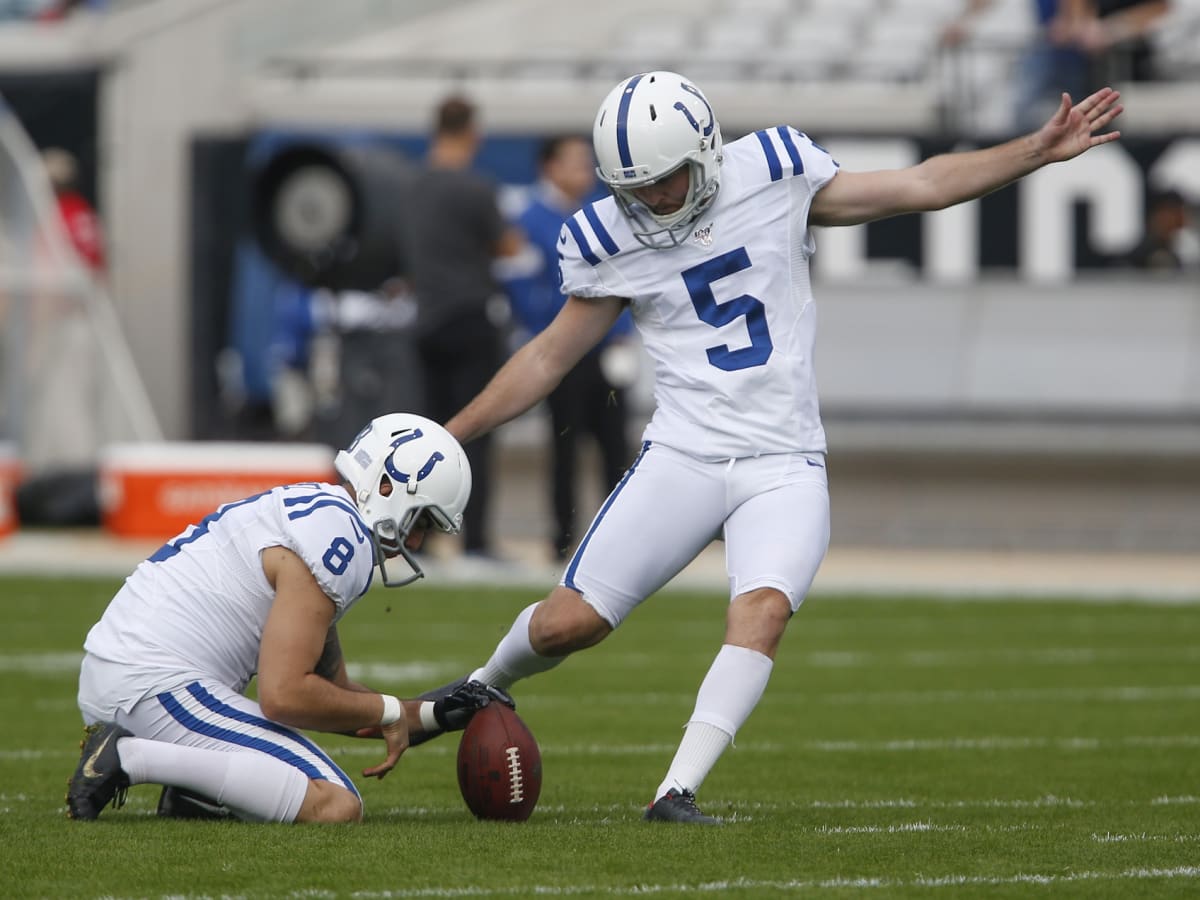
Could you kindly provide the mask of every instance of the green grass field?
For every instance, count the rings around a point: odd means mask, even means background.
[[[544,783],[539,807],[525,825],[483,823],[470,818],[457,792],[453,736],[413,749],[384,781],[357,779],[366,800],[366,821],[360,826],[295,827],[156,820],[154,785],[133,787],[128,805],[88,824],[65,819],[64,787],[78,757],[81,726],[74,700],[81,641],[117,586],[113,580],[0,579],[0,896],[7,898],[307,898],[604,897],[698,894],[743,897],[1200,897],[1200,606],[972,599],[812,597],[791,625],[763,702],[699,793],[703,810],[729,819],[721,829],[682,828],[644,823],[639,815],[666,769],[698,685],[722,637],[723,597],[667,593],[650,601],[605,643],[514,689],[520,711],[543,747]],[[517,611],[533,598],[529,591],[416,588],[374,592],[342,623],[343,644],[355,678],[407,696],[461,673],[484,659]],[[383,756],[375,742],[322,735],[321,742],[354,774]]]

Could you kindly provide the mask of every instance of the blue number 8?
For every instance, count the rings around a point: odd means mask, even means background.
[[[751,342],[749,346],[731,350],[727,343],[705,349],[710,363],[726,372],[764,365],[773,351],[773,344],[769,333],[764,306],[761,301],[749,294],[743,294],[721,304],[716,301],[711,285],[719,279],[749,268],[752,262],[743,246],[681,272],[697,315],[704,323],[720,328],[744,316]]]
[[[354,554],[354,547],[345,537],[336,537],[322,557],[322,561],[327,569],[334,575],[341,575],[346,569]]]

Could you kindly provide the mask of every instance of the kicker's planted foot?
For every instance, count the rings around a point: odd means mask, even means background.
[[[706,825],[721,825],[720,819],[701,813],[696,804],[694,792],[687,790],[678,791],[672,788],[646,808],[644,819],[648,821],[671,822]]]

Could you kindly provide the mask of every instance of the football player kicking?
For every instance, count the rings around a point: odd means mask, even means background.
[[[81,757],[66,796],[70,818],[94,820],[110,801],[120,807],[130,784],[163,784],[159,815],[287,822],[352,822],[362,817],[362,799],[352,780],[300,729],[347,733],[379,733],[386,742],[386,759],[362,773],[380,779],[395,766],[414,734],[463,728],[475,712],[495,700],[512,704],[504,692],[469,682],[434,702],[406,700],[375,692],[348,679],[336,625],[371,586],[375,565],[389,588],[410,583],[423,575],[414,554],[428,528],[457,532],[471,490],[471,472],[461,445],[439,425],[419,416],[392,413],[373,420],[334,461],[342,484],[302,483],[283,486],[225,505],[166,544],[135,569],[87,636],[77,701],[87,727]],[[241,693],[256,674],[258,702]]]
[[[768,127],[724,146],[710,102],[689,79],[667,71],[633,75],[616,86],[599,107],[592,134],[601,177],[613,195],[587,206],[567,221],[559,236],[562,288],[568,299],[554,322],[513,356],[480,394],[446,424],[449,432],[465,443],[524,412],[544,397],[629,307],[655,368],[655,412],[645,431],[640,453],[600,509],[551,594],[522,611],[489,660],[469,678],[505,688],[603,640],[641,602],[668,582],[715,537],[723,537],[730,591],[725,638],[701,686],[681,743],[644,816],[649,820],[714,824],[695,804],[695,792],[763,695],[783,631],[805,597],[827,547],[830,523],[823,434],[813,370],[815,312],[809,274],[813,226],[852,225],[904,213],[935,210],[982,196],[1051,163],[1065,161],[1119,136],[1102,132],[1122,111],[1117,93],[1107,87],[1075,104],[1065,93],[1056,112],[1037,132],[987,149],[941,155],[900,171],[842,172],[830,154],[792,126]]]

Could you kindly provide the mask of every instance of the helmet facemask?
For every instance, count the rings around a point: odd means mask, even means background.
[[[393,518],[381,518],[370,524],[375,557],[384,585],[388,587],[402,587],[424,577],[424,572],[414,552],[407,547],[406,543],[414,530],[429,531],[434,529],[454,534],[459,529],[451,524],[440,507],[411,507],[399,523]],[[403,560],[409,570],[402,576],[394,577],[388,571],[387,562],[398,557]]]
[[[689,234],[692,224],[715,199],[719,186],[716,175],[708,175],[703,165],[692,158],[681,164],[689,169],[689,184],[687,193],[680,208],[672,213],[658,215],[636,196],[634,189],[643,185],[610,186],[614,198],[629,221],[634,235],[643,245],[653,249],[664,249],[679,245]],[[678,168],[663,175],[662,179],[669,178],[677,172]],[[660,178],[645,183],[651,185]]]

